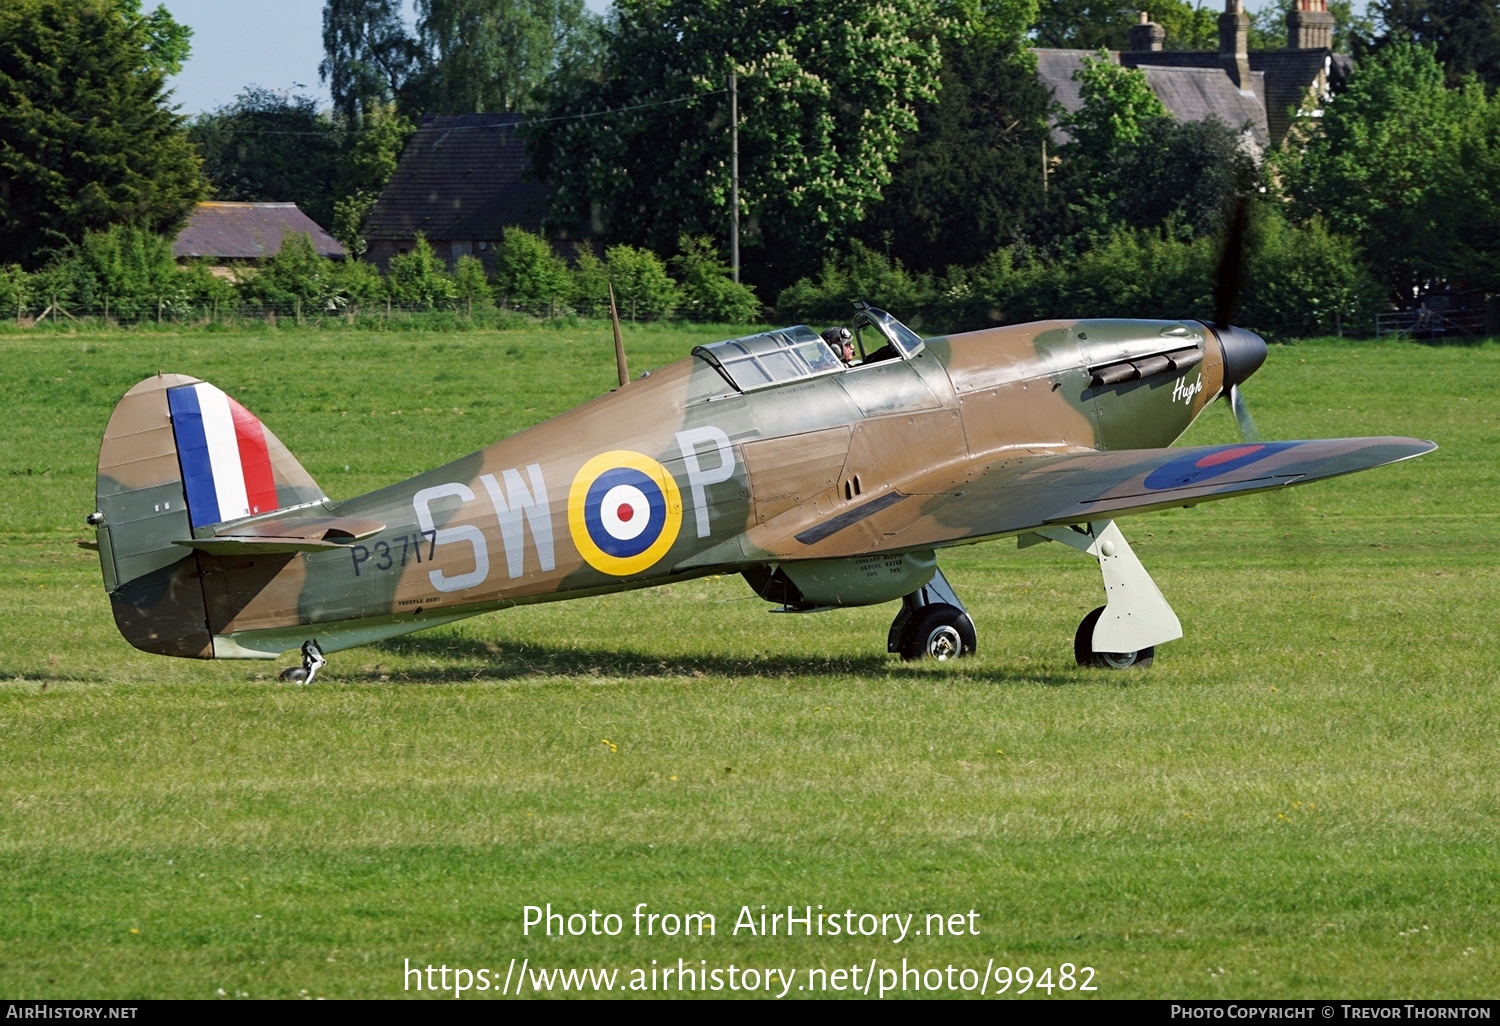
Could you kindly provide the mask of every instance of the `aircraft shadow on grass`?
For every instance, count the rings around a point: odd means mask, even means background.
[[[740,657],[709,654],[658,656],[638,652],[556,646],[412,635],[371,646],[377,650],[407,657],[445,658],[465,661],[465,666],[340,673],[344,678],[375,680],[384,676],[415,683],[464,683],[475,680],[507,680],[544,675],[581,678],[697,677],[767,680],[807,676],[870,676],[886,681],[932,681],[939,678],[921,664],[898,663],[885,656],[801,657],[783,655]],[[999,683],[1037,683],[1052,686],[1099,683],[1100,678],[1078,672],[964,665],[964,677],[972,681]]]

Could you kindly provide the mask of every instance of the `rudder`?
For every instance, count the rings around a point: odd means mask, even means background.
[[[197,554],[179,543],[211,533],[215,524],[327,500],[326,496],[286,448],[254,415],[213,385],[185,375],[160,374],[137,384],[116,405],[101,445],[94,517],[104,580],[119,631],[133,646],[152,653],[197,658],[213,658],[213,649]]]

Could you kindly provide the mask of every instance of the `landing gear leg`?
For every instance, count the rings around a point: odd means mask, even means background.
[[[301,683],[311,685],[318,671],[325,666],[327,661],[315,639],[309,639],[301,647],[303,660],[301,666],[289,668],[278,675],[282,681]]]
[[[1034,533],[1048,540],[1060,541],[1099,560],[1107,595],[1107,604],[1087,614],[1075,634],[1075,661],[1080,665],[1116,669],[1149,666],[1154,658],[1154,646],[1183,637],[1179,620],[1112,520],[1090,523],[1086,532],[1076,528],[1045,528]]]
[[[939,569],[930,582],[921,589],[904,597],[902,608],[893,621],[888,636],[888,651],[898,653],[907,661],[930,657],[940,661],[973,655],[976,650],[976,632],[972,620],[949,583]]]

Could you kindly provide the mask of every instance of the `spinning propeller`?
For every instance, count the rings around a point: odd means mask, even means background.
[[[1214,281],[1214,319],[1210,323],[1221,343],[1224,359],[1225,397],[1230,405],[1245,441],[1258,442],[1260,438],[1239,386],[1264,363],[1267,353],[1266,343],[1260,336],[1231,324],[1242,290],[1246,267],[1249,213],[1249,197],[1241,197],[1235,204],[1225,231],[1224,242]]]

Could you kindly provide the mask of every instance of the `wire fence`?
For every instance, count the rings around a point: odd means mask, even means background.
[[[1376,313],[1376,336],[1401,335],[1417,338],[1477,338],[1491,334],[1491,321],[1484,309],[1451,310],[1444,312],[1421,309]]]
[[[154,301],[106,302],[89,306],[75,306],[59,301],[43,305],[18,303],[0,323],[22,329],[72,327],[78,329],[151,326],[207,327],[217,325],[233,327],[297,325],[318,327],[347,326],[436,326],[514,327],[536,322],[609,319],[608,303],[499,304],[491,302],[446,299],[427,303],[406,303],[389,300],[259,304],[204,300],[186,302],[164,298]],[[623,322],[693,321],[702,322],[718,320],[690,307],[650,308],[621,304],[620,315]]]

